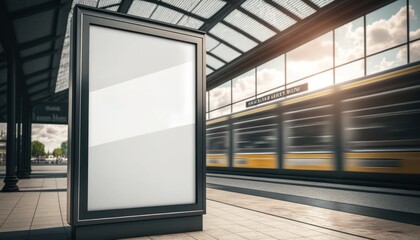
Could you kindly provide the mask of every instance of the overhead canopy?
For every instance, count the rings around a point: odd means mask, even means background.
[[[72,15],[70,11],[75,4],[81,4],[172,24],[201,30],[207,33],[207,84],[210,88],[237,75],[298,44],[302,44],[314,36],[330,29],[335,26],[392,1],[374,0],[359,1],[343,0],[233,0],[228,1],[218,0],[76,0],[5,0],[0,7],[8,28],[1,30],[9,35],[5,41],[12,42],[14,53],[20,63],[18,67],[22,80],[22,89],[32,104],[45,101],[67,101],[69,50],[69,23]],[[6,67],[4,48],[0,46],[0,73]],[[0,84],[1,97],[5,95],[6,89],[4,77],[1,77]],[[5,109],[4,99],[0,98],[0,112]]]

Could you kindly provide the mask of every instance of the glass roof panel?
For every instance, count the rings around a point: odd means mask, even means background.
[[[191,12],[197,5],[201,0],[163,0],[163,2],[167,3],[176,7],[180,8],[189,12]]]
[[[214,69],[217,69],[223,66],[224,64],[224,63],[215,58],[210,55],[207,54],[206,57],[207,65],[208,65]]]
[[[311,15],[316,12],[315,10],[301,0],[292,0],[294,1],[286,0],[274,0],[274,2],[275,2],[286,9],[300,18],[303,19]]]
[[[142,1],[138,0],[134,0],[131,5],[128,11],[128,15],[129,14],[146,18],[149,18],[155,9],[157,5],[152,3]]]
[[[245,2],[240,6],[242,7],[255,15],[264,21],[270,24],[279,30],[282,31],[286,29],[292,25],[296,23],[296,21],[282,12],[273,7],[262,0],[249,0]]]
[[[224,20],[228,22],[242,30],[248,33],[262,42],[270,38],[276,34],[276,33],[271,30],[260,23],[254,19],[245,14],[240,11],[235,9],[227,16]]]
[[[210,31],[210,33],[211,33],[227,42],[236,47],[242,51],[245,52],[257,46],[257,43],[248,38],[234,30],[228,27],[222,23],[219,23],[213,27]]]
[[[117,11],[119,7],[118,5],[116,6],[114,6],[105,8],[105,9],[113,11]]]
[[[220,44],[220,42],[211,37],[207,35],[206,36],[206,47],[207,51],[210,51],[218,45]]]
[[[206,75],[208,75],[212,73],[214,71],[208,67],[206,67]]]
[[[191,12],[205,18],[209,18],[211,17],[223,7],[226,3],[225,1],[219,0],[202,0]]]
[[[195,18],[184,15],[183,16],[177,24],[178,25],[179,25],[196,29],[199,29],[203,24],[203,22]]]
[[[165,7],[159,6],[158,6],[156,10],[155,10],[150,18],[156,20],[165,22],[175,24],[179,21],[183,14],[179,12]]]
[[[74,0],[72,6],[71,11],[72,13],[72,10],[76,4],[81,4],[83,5],[96,7],[98,3],[98,0]],[[69,16],[73,14],[71,13],[70,13]]]
[[[219,57],[227,62],[229,62],[241,55],[240,53],[229,47],[224,44],[220,44],[210,52],[212,53]]]
[[[335,0],[309,0],[318,6],[319,7],[323,7],[334,1]]]
[[[120,4],[121,0],[99,0],[98,6],[96,7],[100,8],[105,7],[116,4]]]

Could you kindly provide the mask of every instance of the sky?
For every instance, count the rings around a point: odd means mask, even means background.
[[[37,140],[41,142],[45,145],[45,149],[46,153],[47,151],[51,152],[56,148],[60,148],[62,142],[63,142],[67,140],[68,131],[67,133],[67,125],[63,125],[43,124],[33,124],[32,127],[32,141]]]

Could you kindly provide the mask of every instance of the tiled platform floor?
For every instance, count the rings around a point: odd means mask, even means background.
[[[201,239],[205,240],[216,239],[234,240],[239,239],[328,239],[420,239],[420,226],[406,224],[346,213],[299,204],[224,191],[208,188],[207,193],[207,213],[204,217],[204,231],[178,234],[144,237],[135,239]],[[45,240],[52,239],[57,240],[70,239],[70,229],[66,222],[66,177],[43,177],[26,180],[20,180],[19,185],[22,192],[12,193],[0,193],[0,239],[4,240],[21,239],[40,239]]]

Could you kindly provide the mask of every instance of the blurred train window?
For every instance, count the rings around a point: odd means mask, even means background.
[[[254,96],[255,96],[256,83],[255,76],[255,68],[254,68],[249,71],[239,76],[232,80],[232,93],[233,91],[232,101],[235,102]]]
[[[368,57],[366,61],[366,67],[367,75],[373,74],[379,72],[389,69],[390,69],[407,64],[407,48],[404,44],[404,46],[399,47],[388,50],[372,56]]]
[[[206,149],[208,154],[220,154],[228,152],[229,140],[228,127],[226,126],[222,126],[220,127],[207,129],[207,137],[206,141],[207,147]]]
[[[364,76],[365,66],[365,64],[364,59],[361,59],[336,68],[335,71],[335,84],[339,83],[362,77]]]
[[[417,41],[410,43],[410,63],[417,62],[415,61],[420,61],[420,40],[418,41]],[[420,30],[418,30],[419,31],[420,33]]]
[[[257,94],[279,87],[285,84],[285,59],[284,54],[271,60],[257,67]]]
[[[410,0],[409,3],[409,24],[410,30],[409,28],[410,34],[410,40],[420,39],[420,1],[416,0]]]
[[[333,130],[332,109],[332,105],[319,105],[321,106],[311,107],[304,109],[294,110],[288,111],[284,113],[284,123],[283,128],[284,138],[283,140],[285,153],[324,152],[332,152],[333,148]]]
[[[407,15],[406,0],[399,0],[395,2],[385,6],[366,15],[366,45],[367,55],[368,55],[396,46],[406,42],[407,40]]]
[[[277,131],[276,116],[270,116],[251,120],[243,122],[235,123],[234,132],[234,147],[235,145],[234,153],[249,153],[266,152],[270,152],[275,153],[276,151]]]
[[[333,35],[332,31],[327,33],[300,46],[292,50],[286,54],[286,62],[287,84],[292,82],[316,73],[329,69],[333,67]]]
[[[211,111],[218,108],[231,104],[231,81],[228,81],[224,83],[209,91],[209,102],[210,100],[209,106],[209,110]]]
[[[335,46],[335,66],[340,65],[351,61],[357,59],[364,57],[364,21],[363,17],[361,17],[340,27],[334,30]]]
[[[417,86],[380,93],[382,94],[371,94],[353,98],[343,101],[343,115],[345,147],[347,151],[375,151],[416,150],[420,150],[420,95],[418,94],[420,86]]]

